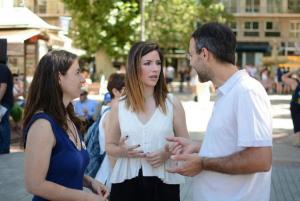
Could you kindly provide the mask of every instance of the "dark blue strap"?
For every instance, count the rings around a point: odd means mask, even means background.
[[[91,140],[90,140],[96,132],[96,131],[94,130],[99,128],[99,124],[102,116],[103,116],[103,114],[112,109],[110,108],[112,107],[107,107],[109,108],[106,108],[102,111],[104,112],[100,112],[97,117],[96,121],[91,125],[86,134],[87,134],[86,138],[85,138],[86,140],[85,141],[87,147],[88,145]]]

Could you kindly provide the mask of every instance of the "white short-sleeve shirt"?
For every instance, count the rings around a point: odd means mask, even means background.
[[[233,75],[217,90],[217,97],[211,118],[208,125],[206,133],[199,155],[203,157],[218,157],[227,156],[243,150],[248,147],[268,147],[272,146],[272,119],[270,102],[267,94],[265,90],[259,82],[252,78],[242,69]],[[193,178],[193,201],[250,201],[254,200],[265,201],[269,201],[270,195],[271,175],[271,171],[244,175],[232,175],[209,171],[203,171]]]

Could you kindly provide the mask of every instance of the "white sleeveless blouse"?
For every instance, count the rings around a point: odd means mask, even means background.
[[[138,149],[142,150],[146,153],[150,153],[155,151],[162,150],[167,142],[166,139],[167,136],[174,136],[173,127],[173,95],[168,94],[166,101],[167,114],[165,114],[157,107],[155,111],[147,123],[143,124],[138,118],[137,114],[127,109],[124,100],[119,102],[119,119],[121,134],[122,137],[128,135],[126,142],[129,145],[135,145],[139,144],[141,145]],[[169,167],[174,167],[176,162],[169,160],[157,168],[153,168],[144,158],[118,158],[111,175],[110,182],[113,183],[120,183],[128,179],[131,179],[138,176],[139,170],[142,167],[143,176],[155,176],[161,179],[165,184],[177,184],[184,183],[184,177],[178,174],[170,173],[165,170]]]

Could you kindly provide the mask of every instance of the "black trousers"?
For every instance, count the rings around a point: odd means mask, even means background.
[[[110,196],[110,201],[180,201],[180,196],[179,185],[175,184],[166,184],[161,181],[158,177],[146,177],[142,176],[142,172],[140,169],[138,177],[132,178],[134,179],[127,180],[122,183],[112,184]]]
[[[291,114],[292,119],[294,127],[294,133],[299,132],[300,130],[300,105],[296,103],[292,102],[290,106]]]

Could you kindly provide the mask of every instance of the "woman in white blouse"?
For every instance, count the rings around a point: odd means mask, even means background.
[[[174,136],[188,137],[184,110],[179,100],[171,94],[168,93],[162,70],[163,56],[157,44],[146,42],[139,42],[133,45],[129,53],[125,82],[125,96],[117,104],[113,106],[109,118],[109,125],[105,132],[107,133],[106,148],[107,153],[117,159],[110,180],[112,184],[110,200],[113,201],[171,201],[180,201],[179,184],[184,182],[184,178],[180,175],[167,172],[166,169],[172,166],[177,165],[169,159],[171,154],[165,150],[166,140],[167,136]],[[119,142],[121,137],[127,139],[124,141]]]

